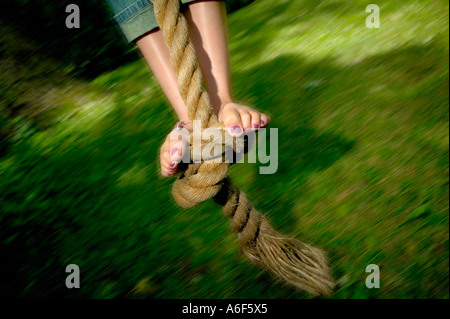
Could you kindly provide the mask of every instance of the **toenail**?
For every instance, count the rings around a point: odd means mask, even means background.
[[[265,123],[265,121],[261,120],[260,123],[262,127]]]
[[[176,163],[172,162],[170,164],[171,169],[173,169],[175,167]]]
[[[251,128],[247,128],[245,131],[245,133],[249,133],[253,131],[253,129]]]
[[[178,153],[179,149],[176,147],[174,148],[173,148],[171,152],[171,156],[173,156]]]
[[[257,124],[253,124],[253,128],[258,128],[261,127]]]
[[[231,133],[233,134],[237,134],[235,135],[242,133],[242,128],[240,126],[236,125],[237,126],[233,126],[231,129]]]

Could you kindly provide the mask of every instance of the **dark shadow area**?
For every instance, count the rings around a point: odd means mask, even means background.
[[[49,2],[44,0],[29,1],[25,0],[6,0],[1,3],[0,21],[11,28],[21,36],[17,41],[30,41],[35,44],[35,52],[42,56],[58,61],[62,68],[69,70],[71,75],[81,76],[85,78],[94,78],[100,74],[138,58],[135,52],[130,51],[131,47],[120,34],[118,28],[112,19],[112,14],[105,0],[76,1],[80,9],[80,28],[68,29],[65,24],[66,18],[69,14],[65,12],[66,6],[74,2],[66,1]],[[13,46],[14,42],[8,44]]]
[[[118,26],[113,19],[113,13],[105,0],[80,0],[76,2],[80,10],[80,28],[68,29],[65,24],[66,17],[70,14],[65,12],[67,5],[74,2],[68,0],[58,1],[32,0],[3,0],[0,7],[0,27],[7,26],[11,27],[20,37],[17,41],[30,41],[35,44],[34,51],[42,56],[58,61],[62,69],[69,70],[71,75],[80,76],[86,79],[92,79],[101,74],[116,68],[139,57],[132,44],[127,43]],[[227,0],[227,8],[229,13],[233,12],[255,0]],[[10,42],[8,46],[14,46],[14,42]],[[31,55],[33,51],[25,53]]]

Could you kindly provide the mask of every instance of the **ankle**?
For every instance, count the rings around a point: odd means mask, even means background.
[[[179,121],[175,124],[174,129],[177,130],[185,129],[192,133],[193,129],[193,124],[188,120],[183,120]]]
[[[234,104],[235,103],[232,99],[228,99],[223,101],[219,104],[219,105],[217,109],[216,115],[218,115],[226,106],[230,104]]]
[[[213,98],[211,101],[213,108],[214,113],[217,115],[218,115],[223,107],[228,104],[233,103],[234,103],[233,99],[230,94],[229,96],[228,94],[221,97]]]

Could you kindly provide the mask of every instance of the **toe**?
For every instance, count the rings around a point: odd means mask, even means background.
[[[228,131],[230,135],[234,136],[238,136],[242,135],[243,131],[242,126],[241,117],[238,111],[234,110],[233,110],[228,113],[227,115],[224,124]]]
[[[245,110],[241,110],[240,113],[240,114],[242,125],[243,130],[247,133],[251,131],[252,131],[252,117],[249,111]]]
[[[168,151],[163,151],[165,152],[161,153],[161,159],[160,157],[161,163],[161,174],[166,177],[168,177],[171,175],[170,166],[169,166],[171,161],[170,159],[170,155]]]
[[[261,114],[258,112],[255,111],[251,112],[251,121],[252,125],[251,126],[253,130],[257,130],[261,125]]]
[[[270,124],[271,120],[270,117],[265,114],[261,114],[260,121],[260,125],[261,127],[265,127]]]
[[[165,147],[161,154],[160,161],[161,159],[161,174],[166,177],[170,177],[177,173],[178,165],[182,158],[185,150],[185,145],[180,141],[172,144],[171,148]]]
[[[175,163],[179,163],[181,160],[183,156],[185,149],[185,145],[183,142],[179,141],[174,144],[173,145],[170,151],[170,161]]]

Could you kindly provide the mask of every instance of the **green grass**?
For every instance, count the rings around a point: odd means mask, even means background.
[[[278,229],[327,250],[335,279],[341,284],[333,298],[448,298],[449,217],[448,210],[448,4],[443,1],[381,1],[381,29],[365,28],[365,1],[286,1],[260,0],[229,16],[230,40],[234,91],[237,99],[271,115],[273,126],[279,129],[279,168],[275,175],[258,175],[258,164],[239,164],[232,167],[231,176]],[[1,249],[10,256],[2,274],[13,273],[1,292],[20,297],[143,298],[305,298],[309,296],[277,282],[268,274],[250,265],[238,252],[238,242],[220,208],[211,201],[187,211],[177,207],[170,194],[172,180],[160,178],[158,172],[158,149],[176,119],[144,61],[138,61],[101,76],[90,83],[68,87],[58,95],[62,110],[51,110],[51,124],[40,129],[19,117],[7,124],[15,129],[0,160]],[[82,273],[81,290],[65,289],[65,266],[71,263],[79,264]],[[381,268],[381,289],[367,289],[365,267],[373,262]]]

